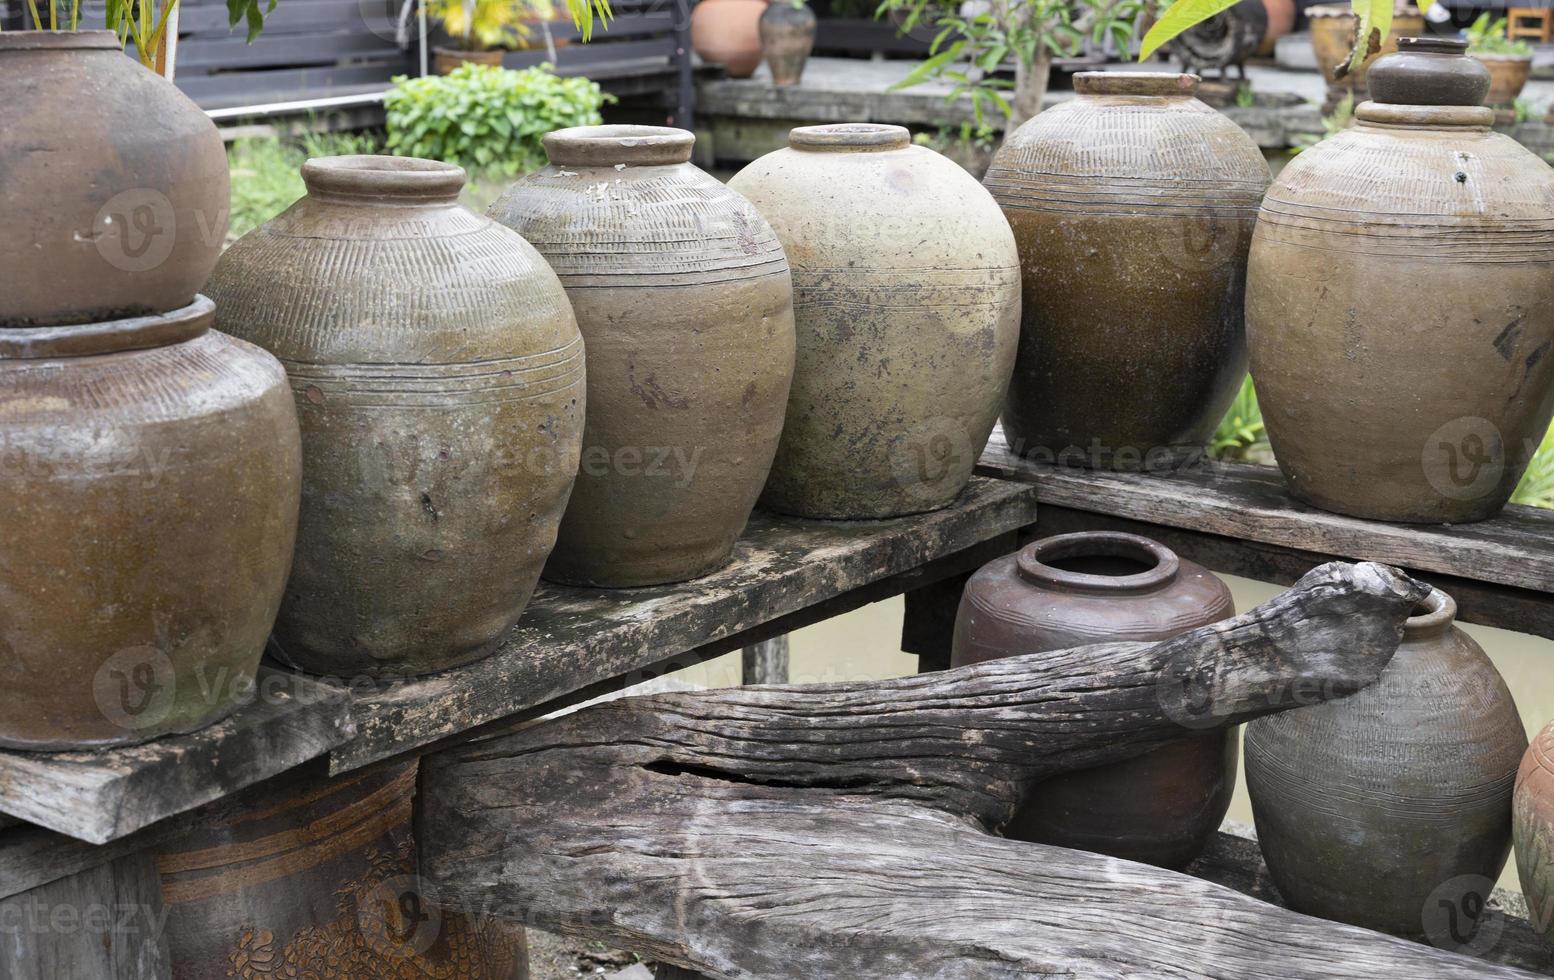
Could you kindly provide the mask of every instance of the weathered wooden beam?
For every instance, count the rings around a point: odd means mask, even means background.
[[[1108,644],[875,683],[741,689],[621,700],[426,758],[421,769],[422,872],[441,902],[522,918],[546,929],[603,941],[712,978],[903,980],[1044,975],[1096,980],[1154,975],[1305,980],[1394,976],[1487,980],[1528,974],[1294,914],[1184,875],[1118,860],[991,837],[1031,786],[1053,773],[1117,761],[1196,731],[1355,690],[1377,678],[1424,588],[1382,565],[1334,565],[1316,570],[1289,592],[1246,615],[1163,642]]]
[[[790,669],[790,649],[788,635],[763,640],[742,649],[742,683],[748,685],[781,684],[788,682]]]

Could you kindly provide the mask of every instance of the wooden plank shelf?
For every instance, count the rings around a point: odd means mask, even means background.
[[[110,750],[51,753],[0,751],[0,812],[93,844],[107,843],[319,757],[352,736],[355,727],[347,709],[349,692],[296,674],[261,667],[254,699],[226,719],[193,733]]]

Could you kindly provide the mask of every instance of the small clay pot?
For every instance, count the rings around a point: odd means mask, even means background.
[[[1110,532],[1086,532],[1050,537],[984,566],[969,579],[956,618],[952,654],[953,666],[1109,642],[1165,639],[1234,615],[1234,604],[1227,586],[1206,569],[1182,559],[1161,544],[1136,535]],[[1202,732],[1128,761],[1063,775],[1041,782],[1004,832],[1017,839],[1082,849],[1172,868],[1185,866],[1202,851],[1228,810],[1235,782],[1237,743],[1234,729]]]
[[[1050,462],[1124,469],[1155,469],[1200,456],[1246,375],[1242,314],[1247,248],[1270,171],[1259,148],[1236,124],[1195,98],[1199,78],[1182,74],[1085,72],[1073,76],[1077,98],[1042,112],[1007,137],[984,180],[1013,227],[1023,271],[1022,325],[1016,364],[1003,416],[1003,431],[1013,452]]]
[[[296,559],[275,634],[277,654],[306,670],[333,675],[397,676],[430,672],[468,663],[492,652],[525,609],[550,549],[577,470],[585,408],[583,343],[565,292],[546,262],[520,236],[458,203],[466,173],[450,164],[401,157],[351,156],[309,160],[302,169],[308,196],[230,247],[208,286],[226,307],[219,325],[270,350],[285,363],[301,419],[305,459],[302,511]]]
[[[0,550],[0,692],[0,747],[55,750],[126,744],[200,728],[225,716],[251,696],[254,674],[280,603],[296,532],[301,459],[296,415],[281,364],[257,347],[212,331],[213,304],[203,297],[171,314],[79,325],[0,330],[0,498],[6,501],[5,530]]]
[[[1440,901],[1471,910],[1473,893],[1483,900],[1497,880],[1510,849],[1512,788],[1527,740],[1511,693],[1483,650],[1453,623],[1456,607],[1450,597],[1435,589],[1405,625],[1401,645],[1376,683],[1350,696],[1260,718],[1245,727],[1246,776],[1260,844],[1279,894],[1297,911],[1396,934],[1444,940],[1451,923],[1441,918]]]
[[[1482,101],[1488,106],[1512,106],[1521,94],[1528,81],[1532,64],[1532,56],[1477,54],[1472,56],[1487,68],[1490,79],[1489,90]]]
[[[785,513],[832,519],[885,518],[949,505],[964,487],[1001,408],[1019,338],[1019,258],[1007,222],[993,198],[955,163],[913,142],[903,127],[867,124],[801,127],[790,132],[790,147],[757,159],[729,182],[771,222],[793,267],[798,356],[780,448],[761,499],[764,506]]]
[[[1537,734],[1523,757],[1518,771],[1513,797],[1513,835],[1519,880],[1529,908],[1529,920],[1550,942],[1554,944],[1554,721]]]
[[[1427,36],[1400,38],[1396,54],[1376,62],[1368,74],[1370,90],[1375,101],[1396,104],[1427,104],[1477,105],[1483,102],[1491,87],[1491,74],[1481,61],[1478,65],[1463,61],[1464,42],[1459,39]]]
[[[328,780],[315,773],[289,774],[202,810],[177,837],[162,846],[157,856],[173,980],[265,980],[292,977],[314,980],[528,980],[526,935],[522,925],[491,915],[468,916],[456,910],[438,908],[420,891],[412,819],[417,763],[388,763]]]
[[[778,86],[798,85],[814,44],[817,23],[815,14],[803,0],[776,0],[767,5],[759,20],[759,32],[762,49],[771,72],[773,83]]]
[[[189,305],[208,277],[224,242],[229,212],[229,179],[224,144],[210,119],[173,85],[123,53],[123,43],[110,31],[50,32],[0,31],[0,103],[12,108],[0,132],[0,158],[6,197],[5,233],[0,236],[0,269],[4,269],[4,288],[0,290],[0,327],[77,324],[171,312]]]
[[[588,586],[629,587],[684,581],[725,566],[767,477],[778,445],[793,372],[795,338],[790,269],[774,231],[747,200],[689,162],[695,137],[685,130],[640,126],[600,126],[560,130],[544,137],[551,165],[515,183],[489,210],[499,222],[517,230],[548,259],[572,299],[587,346],[588,410],[581,470],[545,575],[555,581]]]
[[[461,65],[468,63],[497,67],[501,66],[506,52],[500,49],[477,49],[451,48],[438,46],[433,48],[433,66],[436,73],[440,75],[450,74]]]
[[[761,62],[762,50],[759,22],[767,6],[766,0],[698,0],[691,14],[691,36],[693,49],[705,61],[723,67],[729,77],[749,79]]]

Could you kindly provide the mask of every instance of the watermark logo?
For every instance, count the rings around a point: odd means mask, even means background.
[[[1495,882],[1483,875],[1464,875],[1451,878],[1434,889],[1430,894],[1421,911],[1421,924],[1428,941],[1437,948],[1473,956],[1481,956],[1496,945],[1505,928],[1505,916],[1488,902]]]
[[[172,202],[161,192],[148,188],[132,188],[116,194],[104,204],[95,217],[93,227],[93,243],[104,260],[114,267],[127,272],[138,273],[150,271],[161,266],[171,255],[177,236],[177,221]]]
[[[377,955],[390,959],[404,959],[426,955],[442,933],[444,912],[429,900],[420,877],[415,875],[399,875],[384,880],[362,897],[357,910],[358,927],[370,949]]]
[[[956,420],[946,417],[935,417],[920,423],[894,441],[887,456],[893,479],[912,497],[929,500],[942,496],[947,485],[957,485],[974,464],[977,453],[966,427]]]
[[[1456,419],[1435,430],[1426,440],[1422,450],[1421,462],[1425,476],[1432,487],[1445,498],[1464,501],[1480,499],[1494,492],[1505,474],[1506,456],[1502,435],[1494,423],[1481,417],[1468,416]]]
[[[167,655],[154,647],[138,646],[122,650],[105,660],[95,673],[93,680],[94,699],[103,716],[114,725],[131,732],[158,727],[168,717],[174,706],[177,686],[174,665]]]

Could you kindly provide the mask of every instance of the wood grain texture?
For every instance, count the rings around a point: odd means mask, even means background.
[[[154,855],[144,852],[125,856],[63,878],[26,893],[0,900],[0,980],[169,980],[171,973],[164,930],[165,917]]]
[[[1554,593],[1554,511],[1512,505],[1495,519],[1462,526],[1404,525],[1366,521],[1325,512],[1297,502],[1287,494],[1278,471],[1271,467],[1204,461],[1167,473],[1115,473],[1065,467],[1023,459],[1009,452],[1000,430],[995,430],[982,456],[978,472],[1034,483],[1042,503],[1324,554],[1352,560],[1379,561],[1427,573],[1437,573],[1544,593]]]
[[[261,667],[253,700],[222,721],[191,734],[166,737],[140,745],[97,752],[0,752],[0,810],[29,822],[95,844],[103,844],[297,766],[348,740],[355,731],[347,710],[348,691],[298,675]],[[3,868],[4,843],[0,841],[0,864]]]
[[[991,836],[1031,785],[1050,774],[1120,760],[1190,733],[1280,710],[1305,696],[1333,697],[1373,682],[1397,646],[1401,623],[1424,589],[1384,566],[1333,564],[1251,613],[1162,642],[1106,644],[881,682],[741,689],[621,700],[423,759],[420,818],[423,874],[441,900],[513,916],[564,934],[598,939],[712,978],[899,980],[1042,976],[1095,980],[1148,977],[1306,980],[1380,976],[1507,979],[1527,974],[1284,911],[1203,881],[1151,867]]]

